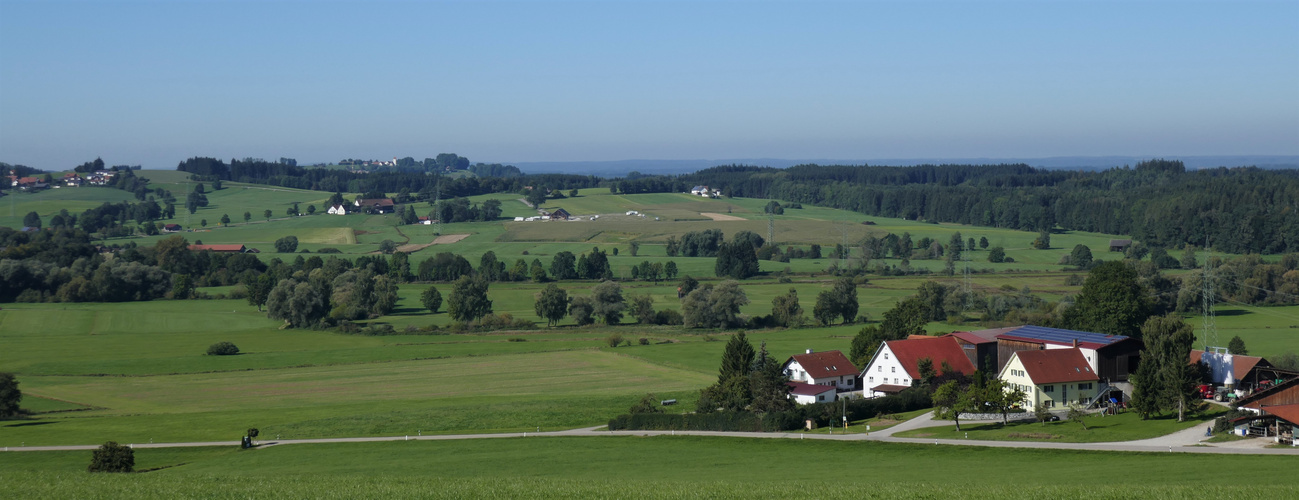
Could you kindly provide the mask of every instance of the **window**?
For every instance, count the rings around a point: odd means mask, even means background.
[[[891,372],[896,373],[896,367],[891,367]]]
[[[878,371],[881,372],[883,371],[883,367],[882,365],[878,367]]]
[[[904,384],[905,385],[910,383],[909,379],[905,378],[902,379],[902,384]]]
[[[1044,407],[1049,408],[1055,407],[1054,406],[1054,401],[1050,400],[1046,400],[1045,402],[1044,400]]]
[[[889,359],[889,355],[886,351],[886,353],[884,353],[884,359]]]
[[[825,396],[823,395],[818,395],[818,401],[823,401],[825,400]]]
[[[1092,383],[1079,383],[1078,385],[1078,389],[1081,390],[1088,390],[1092,389]]]
[[[1051,393],[1054,392],[1054,386],[1052,385],[1045,385],[1047,386],[1043,386],[1043,392],[1047,393]]]
[[[873,376],[869,377],[868,376],[868,381],[872,383],[873,383]]]

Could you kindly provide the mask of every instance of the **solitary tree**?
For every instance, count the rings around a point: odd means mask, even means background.
[[[223,226],[227,226],[230,224],[231,220],[228,214],[223,214],[221,218],[220,217],[220,222]]]
[[[1248,353],[1245,343],[1239,336],[1233,336],[1233,338],[1229,341],[1227,346],[1230,353],[1236,355],[1247,355]]]
[[[247,223],[251,221],[252,215],[250,212],[246,211],[243,215],[243,218],[246,224]]]
[[[1080,268],[1087,268],[1092,263],[1093,257],[1089,247],[1078,243],[1073,249],[1070,255],[1070,264]]]
[[[265,219],[268,221],[270,220],[273,214],[272,210],[268,209],[266,209],[263,214]],[[193,213],[192,210],[191,213]]]
[[[991,248],[988,255],[987,260],[993,263],[999,263],[1004,262],[1006,258],[1004,248],[1000,246],[996,246]]]
[[[26,214],[23,219],[23,225],[27,227],[40,228],[42,223],[41,218],[37,212],[31,211]]]
[[[447,302],[448,312],[452,319],[459,321],[472,321],[492,312],[492,301],[487,298],[488,284],[485,280],[463,276],[456,280]]]
[[[567,314],[569,303],[569,298],[566,291],[552,283],[535,296],[534,309],[538,316],[546,319],[549,326],[556,326],[561,319]]]
[[[1176,315],[1152,317],[1142,325],[1143,339],[1146,349],[1142,352],[1141,361],[1132,377],[1133,390],[1132,399],[1133,408],[1145,419],[1156,413],[1169,409],[1177,409],[1179,422],[1184,421],[1185,413],[1195,399],[1195,385],[1198,378],[1197,368],[1187,363],[1195,337],[1193,328]]]
[[[626,306],[619,283],[612,281],[606,281],[592,288],[592,299],[595,316],[608,325],[619,324]]]
[[[274,246],[277,252],[282,253],[291,253],[295,251],[298,245],[298,237],[291,235],[277,239],[274,243]]]
[[[949,380],[938,387],[932,397],[933,404],[945,414],[950,414],[955,422],[957,431],[960,432],[959,414],[965,410],[964,405],[966,397],[956,380]]]
[[[794,288],[790,288],[787,294],[775,297],[772,301],[772,315],[776,323],[782,326],[789,327],[795,327],[800,326],[803,320],[803,310],[799,302],[797,292]]]
[[[8,373],[0,372],[0,418],[10,418],[16,416],[20,413],[20,403],[22,399],[22,394],[18,387],[19,384],[13,373]]]
[[[88,472],[133,472],[134,464],[134,456],[133,449],[127,446],[123,446],[114,441],[107,441],[92,453],[92,461],[88,468]]]
[[[442,305],[443,299],[439,291],[435,287],[431,286],[424,290],[421,295],[421,303],[431,312],[436,314]]]
[[[980,237],[979,242],[979,247],[983,249],[987,249],[989,247],[989,243],[986,237]]]

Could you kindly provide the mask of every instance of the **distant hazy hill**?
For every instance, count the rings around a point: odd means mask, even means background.
[[[622,176],[633,171],[649,174],[683,174],[719,165],[740,164],[783,168],[800,164],[841,165],[907,166],[927,164],[974,164],[1023,163],[1035,167],[1055,169],[1096,170],[1132,165],[1158,156],[1066,156],[1042,158],[937,158],[829,159],[785,159],[763,158],[733,159],[580,161],[576,162],[516,162],[512,163],[526,173],[576,173],[606,176]],[[1166,156],[1158,158],[1182,161],[1188,169],[1195,169],[1219,167],[1254,166],[1267,169],[1299,168],[1299,156],[1273,155],[1241,155],[1237,156]]]

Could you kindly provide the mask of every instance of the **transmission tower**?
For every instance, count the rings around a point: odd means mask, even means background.
[[[440,207],[440,178],[436,185],[435,189],[433,205],[433,217],[431,217],[434,221],[434,232],[435,236],[441,236],[442,225]]]
[[[767,243],[774,245],[774,213],[768,211],[767,238]]]
[[[1204,338],[1206,350],[1210,347],[1219,345],[1218,333],[1216,327],[1216,318],[1213,307],[1215,302],[1215,290],[1212,271],[1210,267],[1210,257],[1211,253],[1206,238],[1205,253],[1202,274],[1202,315]]]
[[[971,271],[970,265],[969,252],[962,252],[963,270],[963,287],[964,297],[963,310],[969,311],[972,292]]]

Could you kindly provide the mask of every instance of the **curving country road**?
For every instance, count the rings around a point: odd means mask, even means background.
[[[273,440],[258,442],[260,447],[301,444],[377,442],[411,440],[428,441],[535,437],[647,436],[667,436],[672,435],[775,439],[809,439],[843,441],[868,441],[947,446],[971,446],[1104,451],[1183,453],[1281,455],[1299,456],[1299,448],[1263,448],[1259,442],[1252,440],[1216,444],[1200,444],[1204,432],[1198,427],[1155,438],[1127,442],[1077,443],[910,438],[892,437],[897,432],[920,428],[951,425],[946,421],[933,420],[931,412],[883,430],[869,433],[831,434],[792,432],[767,433],[761,432],[677,431],[644,430],[626,431],[606,431],[600,426],[557,431],[510,433],[367,437]],[[153,448],[227,446],[239,446],[239,441],[193,442],[130,444],[134,448],[142,449]],[[8,447],[2,451],[61,451],[94,450],[99,445]]]

